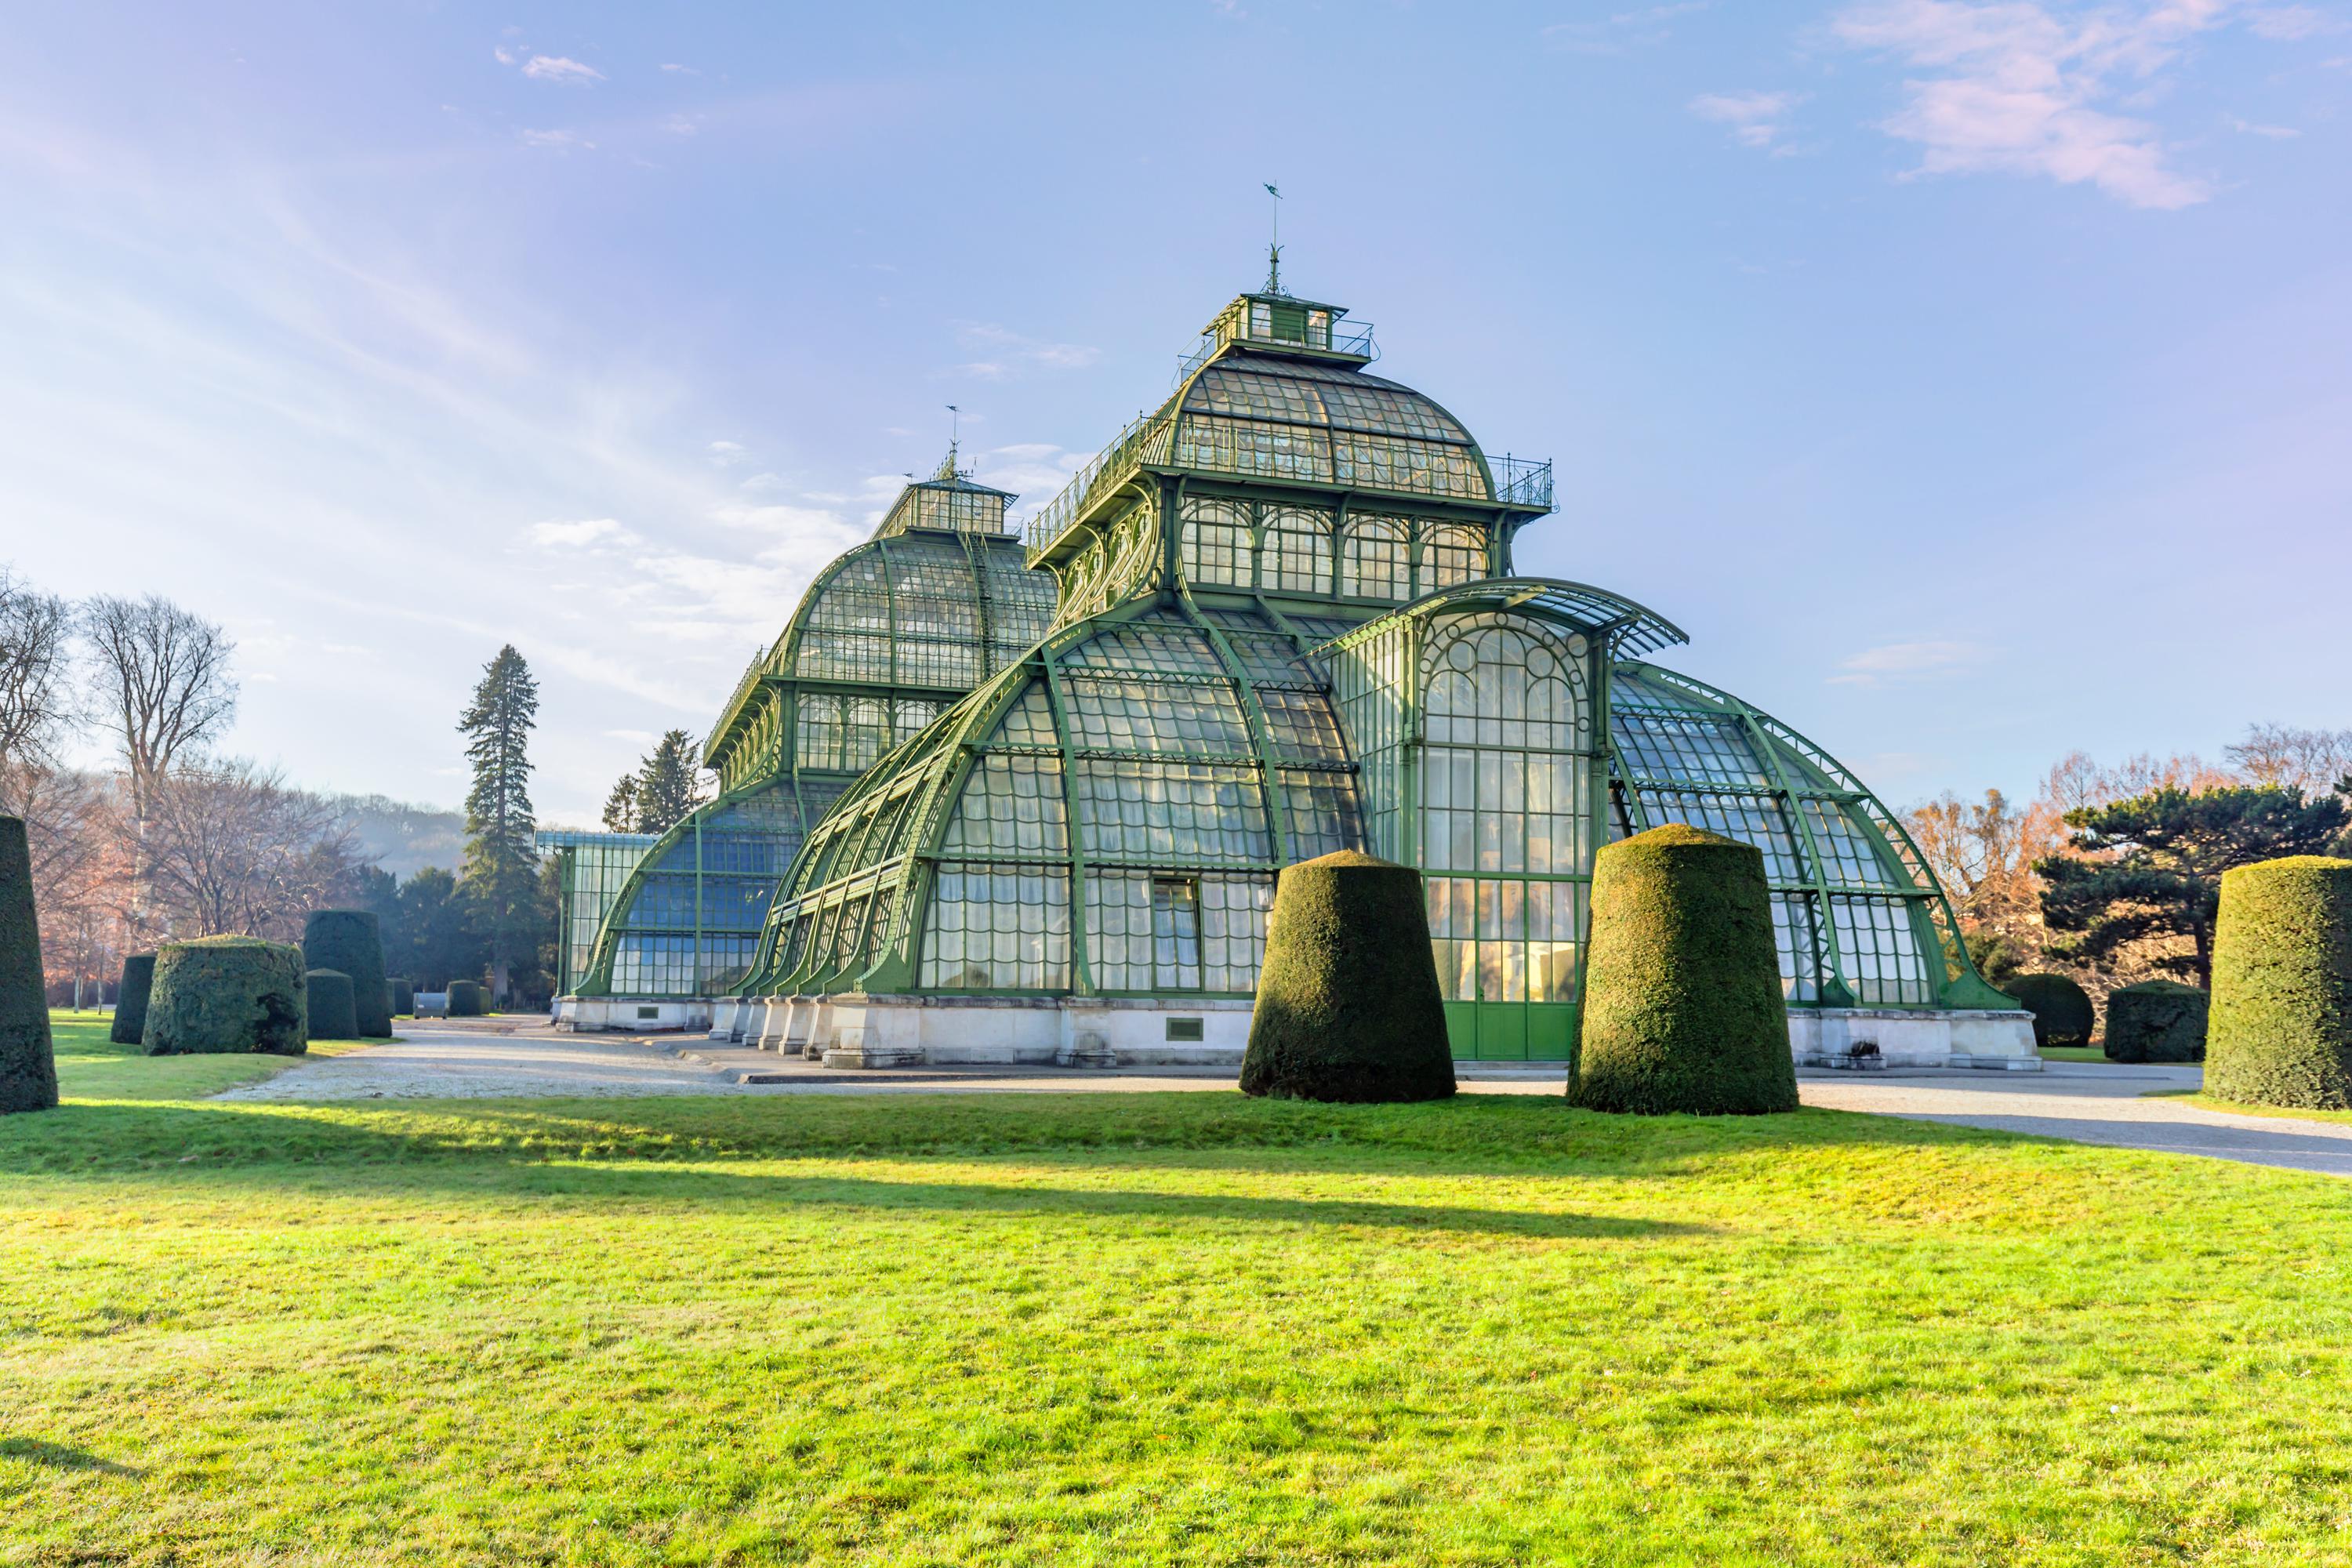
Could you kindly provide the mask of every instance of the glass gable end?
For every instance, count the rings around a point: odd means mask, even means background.
[[[1947,958],[1952,920],[1940,890],[1893,816],[1841,765],[1775,720],[1716,689],[1657,667],[1622,661],[1614,668],[1611,701],[1612,837],[1677,820],[1752,844],[1763,853],[1770,886],[1784,993],[1792,1004],[1918,1007],[1937,1005],[1958,973]]]

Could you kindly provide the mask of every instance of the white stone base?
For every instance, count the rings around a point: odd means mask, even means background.
[[[558,998],[552,1010],[551,1025],[560,1031],[583,1032],[661,1033],[709,1030],[713,1004],[706,998],[643,999],[570,996]]]
[[[702,999],[561,998],[553,1010],[557,1029],[645,1033],[690,1031],[852,1069],[921,1065],[1012,1066],[1021,1065],[1238,1067],[1245,1048],[1252,1004],[1233,1000],[1170,1001],[1148,998],[844,995]],[[2028,1012],[1869,1008],[1807,1008],[1788,1014],[1792,1054],[1801,1067],[1858,1067],[1873,1058],[1853,1055],[1857,1044],[1875,1044],[1879,1067],[2039,1071]],[[1189,1023],[1198,1023],[1200,1039],[1171,1038]]]
[[[1876,1046],[1880,1065],[1895,1068],[1960,1068],[2037,1071],[2042,1066],[2032,1041],[2032,1015],[2023,1011],[1892,1009],[1885,1008],[1816,1008],[1790,1010],[1789,1024],[1792,1053],[1800,1066],[1843,1068],[1856,1065],[1853,1047],[1865,1042]]]
[[[806,1018],[806,1047],[829,1067],[855,1068],[912,1065],[1239,1066],[1245,1047],[1251,1007],[1246,1001],[1208,1000],[1178,1003],[1151,999],[890,996],[845,994],[820,999],[791,998],[795,1026]]]

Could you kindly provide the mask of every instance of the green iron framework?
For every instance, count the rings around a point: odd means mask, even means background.
[[[1613,837],[1682,819],[1757,844],[1768,858],[1787,998],[1792,1006],[2005,1007],[1968,965],[1942,894],[1893,816],[1837,763],[1763,712],[1638,658],[1685,638],[1659,616],[1601,588],[1511,574],[1515,532],[1553,509],[1550,465],[1490,457],[1442,405],[1369,370],[1372,340],[1343,310],[1269,290],[1235,299],[1182,363],[1173,395],[1124,430],[1029,525],[1024,552],[970,490],[902,500],[877,537],[822,578],[776,649],[745,677],[707,752],[729,790],[709,810],[790,788],[799,825],[764,841],[794,849],[765,904],[728,902],[726,964],[706,964],[692,982],[748,995],[1244,998],[1254,992],[1276,872],[1337,847],[1366,847],[1423,870],[1437,963],[1457,1055],[1559,1058],[1573,1040],[1594,854]],[[893,549],[967,552],[971,610],[909,612]],[[676,833],[652,850],[596,941],[586,981],[619,988],[605,945],[692,836]],[[986,648],[943,677],[925,640]],[[919,723],[852,702],[934,704]]]
[[[779,879],[807,833],[837,797],[877,757],[919,731],[992,669],[1019,656],[1045,630],[1052,610],[1052,584],[1024,569],[1020,543],[1004,527],[1009,493],[973,483],[951,450],[934,476],[908,486],[874,535],[823,571],[782,636],[748,668],[705,744],[704,763],[719,775],[720,794],[639,850],[616,888],[565,992],[579,996],[693,997],[720,994],[745,979]]]

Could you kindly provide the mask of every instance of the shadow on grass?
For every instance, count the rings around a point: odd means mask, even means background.
[[[141,1470],[111,1461],[83,1450],[31,1437],[0,1437],[0,1458],[16,1458],[50,1468],[70,1470],[86,1470],[135,1478],[144,1473]]]
[[[762,1160],[1016,1157],[1037,1164],[1203,1166],[1276,1172],[1450,1174],[1572,1173],[1586,1178],[1652,1178],[1692,1173],[1715,1163],[1801,1150],[1907,1151],[1998,1142],[2015,1135],[1822,1110],[1757,1118],[1622,1117],[1576,1110],[1549,1097],[1475,1096],[1418,1106],[1334,1106],[1198,1092],[898,1098],[734,1096],[508,1101],[380,1101],[309,1105],[172,1101],[90,1103],[0,1121],[0,1173],[165,1173],[188,1165],[214,1179],[238,1171],[249,1181],[314,1186],[331,1171],[335,1184],[413,1187],[443,1180],[478,1189],[499,1172],[591,1161],[669,1165]]]

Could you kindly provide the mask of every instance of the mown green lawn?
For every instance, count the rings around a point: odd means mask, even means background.
[[[83,1100],[171,1100],[206,1096],[233,1087],[267,1079],[296,1064],[300,1058],[256,1054],[212,1054],[154,1058],[110,1041],[111,1015],[86,1010],[53,1009],[49,1015],[62,1094]],[[389,1042],[382,1040],[313,1040],[308,1047],[312,1056],[331,1056]]]
[[[127,1099],[121,1079],[69,1060],[67,1110],[0,1121],[0,1562],[193,1563],[2325,1563],[2352,1561],[2352,1187],[2315,1176],[1824,1112],[1713,1122],[1599,1118],[1545,1097],[1476,1096],[1430,1108],[1312,1108],[1216,1095],[801,1097],[312,1106]]]

